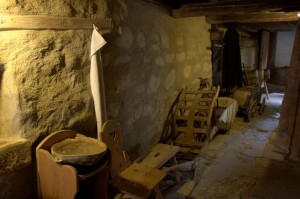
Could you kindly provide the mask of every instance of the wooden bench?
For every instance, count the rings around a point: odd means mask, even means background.
[[[153,190],[156,198],[163,198],[161,193],[158,188],[158,185],[162,179],[166,176],[166,172],[158,169],[161,167],[169,160],[173,160],[174,164],[177,164],[175,155],[179,150],[179,146],[174,146],[163,144],[158,144],[153,147],[146,155],[139,158],[132,164],[130,164],[126,154],[123,149],[124,139],[123,133],[120,125],[116,122],[111,120],[112,121],[106,121],[103,126],[101,136],[102,141],[106,144],[111,153],[111,179],[110,184],[122,192],[130,195],[135,198],[148,198]],[[179,182],[179,177],[177,174],[177,179]]]

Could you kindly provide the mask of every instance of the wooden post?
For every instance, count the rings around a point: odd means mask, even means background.
[[[260,69],[264,70],[267,69],[268,61],[269,50],[270,40],[270,32],[266,31],[263,31],[262,34],[261,38],[260,51],[259,68]]]
[[[300,90],[300,58],[299,60],[300,54],[300,23],[298,22],[293,51],[292,54],[289,72],[289,77],[287,83],[286,91],[282,105],[282,109],[278,129],[279,134],[277,140],[278,145],[284,148],[289,148],[289,158],[296,160],[300,160],[300,100],[299,92]],[[280,143],[280,139],[287,140]],[[283,146],[288,145],[290,146]]]

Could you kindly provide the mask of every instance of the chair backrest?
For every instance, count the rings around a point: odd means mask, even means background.
[[[124,144],[124,136],[122,130],[121,125],[115,121],[111,120],[107,120],[104,124],[102,128],[101,137],[101,141],[105,143],[107,146],[111,154],[111,177],[113,178],[126,169],[129,165],[129,163],[126,158],[126,155],[123,148]]]

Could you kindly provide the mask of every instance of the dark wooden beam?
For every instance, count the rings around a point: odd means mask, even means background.
[[[260,23],[279,22],[298,21],[299,17],[297,16],[297,12],[284,13],[280,12],[261,12],[259,13],[243,13],[227,15],[210,16],[206,17],[206,22],[210,24],[216,24],[235,23]]]
[[[60,30],[93,29],[93,24],[102,30],[110,30],[112,27],[111,20],[106,19],[88,18],[80,18],[58,17],[45,16],[33,15],[0,15],[0,30],[56,30]]]
[[[277,138],[275,140],[275,144],[281,148],[289,149],[291,159],[299,161],[300,159],[300,58],[299,60],[300,54],[300,24],[299,22],[297,27],[293,50],[291,58],[290,66],[289,71],[289,76],[287,80],[287,86],[285,91],[285,95],[281,107],[279,125],[277,130],[278,132]]]
[[[252,12],[273,11],[281,11],[291,9],[295,7],[300,7],[300,1],[292,0],[285,0],[287,1],[279,0],[244,0],[242,1],[230,0],[227,1],[222,1],[202,3],[187,4],[178,9],[173,9],[172,13],[173,17],[187,17],[204,16],[219,15],[223,15],[230,14],[238,12]]]
[[[259,65],[259,69],[263,70],[267,69],[268,64],[269,62],[268,57],[269,59],[269,54],[270,38],[270,32],[266,31],[263,31],[261,37],[260,52]]]

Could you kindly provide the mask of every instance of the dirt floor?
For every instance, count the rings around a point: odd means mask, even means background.
[[[217,134],[211,142],[205,149],[204,153],[196,159],[196,165],[193,179],[187,174],[183,174],[183,183],[175,188],[170,193],[166,194],[166,198],[171,199],[187,198],[208,199],[296,199],[300,198],[300,162],[296,162],[281,160],[283,156],[271,156],[268,152],[270,137],[278,125],[280,115],[279,111],[284,93],[271,93],[265,110],[263,115],[256,114],[252,120],[248,123],[244,122],[242,118],[236,118],[233,125],[228,134]]]

